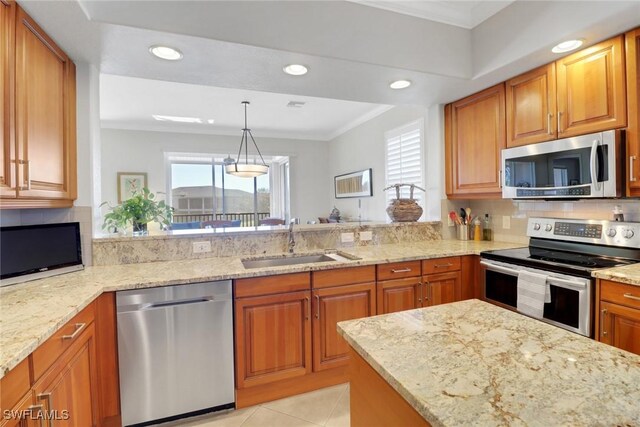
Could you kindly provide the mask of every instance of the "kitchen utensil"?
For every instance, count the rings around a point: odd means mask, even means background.
[[[468,223],[471,224],[471,207],[470,209],[469,207],[465,209],[467,220]]]
[[[462,224],[466,225],[467,224],[466,217],[466,213],[465,209],[461,208],[460,211],[460,215]]]
[[[454,211],[450,211],[449,216],[449,217],[454,224],[458,224],[459,225],[461,223],[460,220]]]

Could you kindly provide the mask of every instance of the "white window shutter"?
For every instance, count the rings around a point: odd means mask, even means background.
[[[414,184],[424,188],[423,172],[422,121],[420,120],[396,130],[385,133],[386,143],[386,186],[402,183],[407,184]],[[422,191],[418,190],[414,192],[414,199],[424,208],[423,204],[424,196]],[[401,198],[409,198],[410,191],[409,187],[402,187],[401,192]],[[396,199],[396,194],[394,190],[387,190],[387,200],[390,201]]]

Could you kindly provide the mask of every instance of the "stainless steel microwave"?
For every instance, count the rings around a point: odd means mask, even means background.
[[[567,199],[620,197],[622,193],[622,164],[621,159],[622,135],[621,131],[607,131],[507,149],[502,150],[502,197],[513,199]]]

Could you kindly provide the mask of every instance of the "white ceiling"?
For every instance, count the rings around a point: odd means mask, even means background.
[[[473,28],[511,4],[515,0],[504,1],[482,0],[465,1],[439,0],[423,0],[419,1],[413,0],[347,0],[353,2],[394,12],[461,27],[469,29]]]
[[[323,140],[329,140],[357,125],[388,110],[390,106],[303,96],[294,96],[255,91],[223,88],[102,74],[100,81],[100,113],[102,126],[110,128],[239,135],[244,125],[244,108],[241,102],[246,100],[252,103],[247,107],[248,124],[255,137],[272,137]],[[153,115],[201,118],[202,124],[174,123],[154,120]],[[305,102],[304,106],[298,108],[286,106],[290,101]],[[214,124],[206,123],[213,118]]]
[[[452,101],[558,58],[549,49],[558,42],[570,38],[585,38],[587,46],[605,38],[640,25],[640,1],[582,1],[448,2],[369,2],[365,4],[346,1],[302,1],[78,0],[56,1],[22,0],[21,4],[27,11],[75,61],[93,63],[102,73],[205,86],[349,101],[372,104],[429,106]],[[159,43],[172,45],[183,51],[184,59],[177,62],[161,61],[148,54],[148,46]],[[304,77],[290,77],[281,71],[287,63],[304,63],[311,71]],[[389,89],[388,83],[399,78],[408,78],[414,83],[410,88],[396,91]]]

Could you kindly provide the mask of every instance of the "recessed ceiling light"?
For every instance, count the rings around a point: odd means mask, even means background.
[[[202,123],[202,120],[200,118],[188,117],[175,116],[157,115],[152,115],[153,118],[158,121],[166,121],[182,123]]]
[[[215,120],[213,119],[208,119],[207,122],[209,124],[214,124]]]
[[[553,47],[552,50],[553,53],[563,53],[568,52],[574,50],[578,48],[583,44],[583,40],[579,39],[575,39],[577,40],[570,40],[562,42]]]
[[[168,46],[158,45],[154,45],[149,48],[150,53],[159,58],[167,60],[174,61],[179,60],[183,58],[183,54],[177,49]]]
[[[283,70],[286,74],[297,76],[304,75],[308,72],[308,68],[306,66],[299,64],[291,64],[284,67]]]
[[[388,86],[392,89],[403,89],[409,87],[412,83],[411,81],[407,80],[398,80],[393,82]]]

